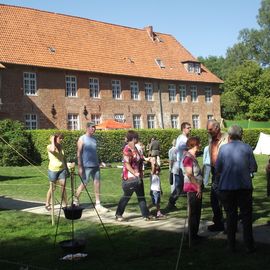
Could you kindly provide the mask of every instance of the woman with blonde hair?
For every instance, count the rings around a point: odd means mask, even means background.
[[[61,143],[64,137],[62,133],[57,133],[50,137],[51,144],[47,145],[47,149],[49,160],[48,171],[48,175],[50,183],[53,183],[51,186],[51,184],[47,193],[45,206],[46,210],[50,211],[51,209],[51,201],[52,193],[55,189],[56,185],[56,182],[59,182],[62,192],[62,200],[64,203],[66,207],[67,203],[67,199],[65,187],[65,183],[68,172],[66,161],[63,149]]]

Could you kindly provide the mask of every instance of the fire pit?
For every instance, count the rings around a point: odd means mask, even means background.
[[[66,219],[73,220],[80,219],[82,214],[82,212],[84,208],[83,208],[79,206],[73,206],[75,205],[68,207],[64,207],[63,209]]]

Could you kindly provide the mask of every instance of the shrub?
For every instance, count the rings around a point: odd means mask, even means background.
[[[76,161],[77,140],[85,131],[49,130],[33,130],[25,131],[19,122],[13,122],[13,128],[11,128],[12,124],[9,122],[5,122],[0,128],[4,131],[2,137],[12,142],[13,146],[19,152],[30,160],[34,160],[36,163],[43,162],[48,162],[48,157],[46,147],[50,142],[49,140],[50,136],[56,132],[62,132],[65,137],[63,143],[64,150],[68,161]],[[98,143],[98,154],[102,162],[120,162],[122,159],[122,149],[126,132],[126,130],[109,130],[105,131],[96,131],[95,136]],[[160,141],[161,149],[161,159],[168,159],[168,152],[171,147],[172,140],[177,138],[181,132],[179,129],[141,129],[136,131],[139,133],[140,141],[146,146],[154,135]],[[5,144],[1,141],[0,146],[1,167],[2,166],[12,165],[11,166],[27,164],[25,160],[16,154]],[[259,133],[262,132],[270,134],[270,129],[244,129],[243,140],[254,148],[256,145],[259,137]],[[206,129],[194,129],[190,132],[192,136],[198,136],[201,140],[201,151],[208,143],[208,137]]]
[[[28,133],[24,129],[23,124],[18,121],[4,120],[0,122],[1,137],[0,144],[0,166],[20,166],[28,164],[27,160],[32,158],[34,152],[33,145],[31,142],[31,138]],[[37,160],[37,156],[35,156],[34,159]]]

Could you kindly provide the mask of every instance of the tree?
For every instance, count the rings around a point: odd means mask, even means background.
[[[6,120],[2,120],[4,121],[0,121],[1,139],[0,137],[0,166],[17,166],[26,165],[27,162],[24,157],[30,156],[30,145],[29,140],[30,140],[29,136],[24,129],[23,124],[18,121]]]
[[[259,81],[260,77],[263,72],[262,68],[254,61],[245,61],[245,62],[228,75],[224,83],[224,92],[221,98],[222,111],[223,117],[227,119],[244,118],[248,118],[249,108],[250,110],[250,104],[253,102],[254,98],[260,94],[260,85]]]
[[[226,59],[228,62],[228,66],[231,65],[232,67],[233,60],[235,61],[234,66],[241,64],[246,60],[254,60],[258,62],[262,66],[266,67],[270,65],[270,0],[262,0],[258,15],[257,16],[257,21],[260,29],[244,29],[240,31],[238,39],[240,41],[232,47],[227,50]]]
[[[266,69],[264,69],[263,72],[260,77],[258,82],[258,86],[260,91],[258,96],[253,97],[249,107],[249,111],[248,116],[253,119],[256,120],[269,120],[270,118],[270,68]]]
[[[209,56],[205,58],[201,57],[198,57],[198,60],[204,65],[213,73],[218,77],[221,79],[224,79],[224,64],[225,60],[224,57],[220,56],[221,57],[213,56]]]

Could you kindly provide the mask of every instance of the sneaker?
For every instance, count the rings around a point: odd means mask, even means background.
[[[116,215],[115,218],[115,220],[121,222],[125,221],[125,217],[124,219],[123,216],[120,216]]]
[[[218,224],[213,224],[208,226],[208,230],[212,232],[224,231],[224,225],[223,224],[217,225]]]
[[[75,206],[79,206],[79,201],[78,197],[74,196],[73,203]]]
[[[167,217],[161,213],[157,213],[156,218],[159,219],[163,219]]]
[[[142,220],[147,221],[152,221],[156,219],[154,216],[150,215],[142,218],[144,219]]]
[[[100,204],[96,204],[95,207],[96,210],[101,213],[105,213],[110,211],[108,208],[104,207]]]

